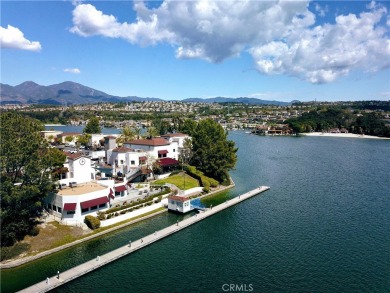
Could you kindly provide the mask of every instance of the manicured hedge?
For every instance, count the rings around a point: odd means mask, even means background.
[[[220,183],[216,180],[212,178],[205,176],[202,171],[197,170],[194,166],[186,166],[186,172],[191,176],[198,180],[200,180],[199,181],[203,187],[203,189],[205,192],[209,192],[210,191],[210,187],[217,187],[219,184]]]
[[[89,215],[85,217],[85,221],[84,221],[87,226],[91,229],[93,230],[99,228],[101,223],[99,219],[98,218],[91,215]]]

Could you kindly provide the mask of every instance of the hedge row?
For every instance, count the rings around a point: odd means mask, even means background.
[[[205,176],[202,171],[197,170],[194,166],[188,166],[190,165],[186,166],[186,172],[191,176],[198,180],[203,188],[203,189],[205,192],[209,192],[210,191],[210,187],[217,187],[219,184],[220,183],[216,180],[212,178]]]
[[[117,207],[111,208],[105,211],[104,213],[107,214],[115,212],[132,207],[137,206],[141,204],[153,201],[153,198],[158,197],[157,203],[158,202],[160,202],[162,198],[162,194],[161,193],[165,194],[169,192],[170,191],[165,191],[157,194],[151,195],[141,200],[138,199],[137,201]]]
[[[153,204],[152,200],[151,202],[150,200],[149,202],[138,205],[131,208],[126,209],[122,209],[120,212],[110,213],[106,215],[108,216],[103,215],[104,217],[104,219],[108,219],[121,215],[128,213],[126,212],[131,212],[142,207],[149,206]]]

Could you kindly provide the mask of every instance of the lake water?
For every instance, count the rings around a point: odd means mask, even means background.
[[[262,185],[269,185],[271,189],[154,244],[58,288],[55,292],[227,292],[231,283],[237,289],[256,292],[390,292],[390,141],[383,140],[313,137],[261,137],[234,131],[228,135],[239,147],[237,168],[230,173],[237,186],[230,191],[203,201],[206,205],[218,203]],[[16,269],[2,271],[2,292],[11,292],[25,287],[81,263],[176,222],[181,216],[166,213],[100,238],[69,249]]]

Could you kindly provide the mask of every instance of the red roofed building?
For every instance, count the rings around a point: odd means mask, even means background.
[[[179,149],[177,142],[171,142],[161,137],[155,137],[157,138],[143,139],[139,139],[126,142],[124,144],[125,147],[133,149],[140,152],[146,152],[152,157],[156,160],[156,159],[161,158],[167,158],[178,159]]]
[[[187,197],[181,196],[174,196],[174,195],[168,197],[168,210],[179,213],[186,213],[192,210],[191,205],[191,199]]]

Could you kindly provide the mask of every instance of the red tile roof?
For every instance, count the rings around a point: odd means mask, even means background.
[[[172,195],[174,196],[169,196],[168,199],[169,199],[182,202],[190,200],[190,198],[186,197],[178,196]]]
[[[113,149],[113,152],[124,153],[135,151],[133,149],[122,146],[123,147],[119,147],[115,149]]]
[[[158,154],[167,154],[168,152],[168,150],[160,150],[159,149]]]
[[[75,160],[80,159],[78,158],[85,156],[81,153],[75,153],[73,154],[69,152],[64,152],[66,156],[70,159]]]
[[[155,138],[147,139],[141,139],[133,140],[126,142],[125,143],[125,144],[138,145],[156,146],[160,146],[169,145],[169,142],[163,138],[159,137]]]

